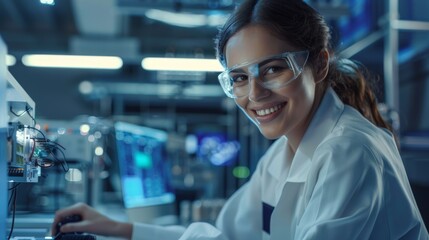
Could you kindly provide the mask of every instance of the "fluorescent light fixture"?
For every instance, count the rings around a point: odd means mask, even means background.
[[[175,71],[190,71],[213,72],[219,72],[223,71],[223,68],[219,61],[215,59],[209,59],[187,58],[161,58],[149,57],[142,60],[142,65],[143,69],[150,70]]]
[[[23,55],[22,60],[23,64],[30,67],[39,67],[62,68],[72,68],[95,69],[120,69],[124,63],[120,57],[112,56],[95,56],[73,55],[58,55],[36,54],[31,54],[29,55]]]
[[[183,89],[183,95],[191,97],[224,97],[224,93],[220,85],[219,84],[215,85],[210,85],[204,84],[206,85],[191,85]]]
[[[11,66],[15,65],[16,61],[16,58],[13,56],[8,54],[7,56],[6,54],[6,64],[7,66]]]
[[[108,82],[102,81],[98,82],[82,81],[79,87],[80,93],[95,99],[101,98],[106,95],[147,96],[151,97],[155,96],[163,98],[174,98],[181,97],[191,99],[208,97],[213,98],[225,98],[224,92],[219,84],[207,84],[201,85],[197,84],[184,86],[180,84],[160,83],[143,83],[121,82]],[[83,89],[82,85],[90,85],[89,89]]]
[[[55,5],[55,1],[53,0],[40,0],[40,3],[46,5]]]
[[[145,16],[148,18],[166,23],[172,25],[183,27],[191,27],[214,26],[218,26],[223,25],[227,18],[224,14],[214,14],[206,15],[202,14],[180,13],[166,11],[154,9],[146,11]]]

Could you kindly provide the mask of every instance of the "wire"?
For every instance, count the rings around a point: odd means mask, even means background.
[[[64,152],[62,150],[58,149],[60,153],[61,153],[63,157],[63,161],[61,163],[62,166],[64,171],[67,172],[69,171],[69,169],[66,159]]]
[[[46,143],[47,143],[53,146],[54,145],[59,147],[63,149],[64,150],[66,150],[65,147],[64,147],[58,143],[56,142],[51,141],[48,139],[46,139]]]
[[[40,133],[43,137],[42,139],[46,140],[47,139],[43,132],[38,129],[34,127],[26,126],[22,126],[22,127],[31,129],[35,130]],[[36,139],[38,139],[37,137]]]
[[[8,203],[8,207],[10,207],[10,204],[13,198],[13,190],[12,193],[9,198]],[[12,190],[15,188],[13,187],[11,188],[9,189]]]
[[[33,121],[33,126],[35,126],[37,122],[36,121],[34,117],[30,114],[29,109],[26,110],[28,114]]]
[[[43,132],[36,128],[27,126],[22,127],[27,128],[35,130],[40,133],[43,137],[41,138],[31,138],[34,142],[33,148],[30,157],[30,161],[33,156],[35,148],[36,142],[41,143],[44,150],[48,151],[50,155],[54,158],[55,162],[60,163],[62,167],[65,172],[68,172],[69,168],[67,162],[66,163],[66,158],[64,152],[62,151],[67,149],[66,148],[60,144],[51,140],[47,138]],[[55,153],[53,152],[57,151],[60,152],[63,158],[60,160],[56,157]],[[40,167],[47,168],[52,166],[44,166],[41,164],[38,164]]]
[[[36,142],[32,137],[33,143],[32,150],[29,158],[30,162],[32,160],[35,149],[36,143]]]
[[[13,190],[18,187],[21,183],[18,183],[16,184],[12,187],[7,190]]]
[[[12,106],[10,106],[10,112],[17,117],[21,117],[22,116],[26,113],[27,113],[29,117],[33,120],[33,124],[36,125],[36,122],[35,118],[31,115],[29,111],[31,110],[27,105],[25,111],[21,112],[23,113],[18,114],[14,112]]]
[[[43,156],[40,155],[40,150],[38,155],[39,159],[35,161],[37,165],[43,168],[49,168],[55,165],[57,165],[61,164],[62,167],[65,172],[68,172],[69,169],[64,152],[61,148],[66,149],[62,146],[54,142],[46,141],[42,140],[44,141],[38,141],[41,145],[42,146],[38,148],[47,154]],[[56,153],[60,152],[62,156],[62,158],[58,158]]]
[[[19,114],[15,113],[13,110],[12,106],[10,106],[10,112],[17,117],[21,117],[22,116],[26,113],[27,113],[27,107],[26,110]]]
[[[8,239],[12,239],[11,238],[14,228],[15,219],[16,211],[16,206],[17,192],[17,188],[15,188],[19,185],[16,185],[12,187],[12,194],[10,199],[9,200],[9,204],[10,206],[10,201],[12,198],[13,195],[13,203],[12,218],[12,222],[10,232],[8,238]]]

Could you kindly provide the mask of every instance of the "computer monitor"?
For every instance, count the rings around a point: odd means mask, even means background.
[[[116,147],[116,151],[124,206],[131,221],[150,222],[155,218],[164,215],[172,214],[174,211],[175,196],[170,185],[170,177],[166,149],[166,145],[168,137],[167,132],[157,129],[142,126],[125,122],[116,122],[114,125],[115,131]]]

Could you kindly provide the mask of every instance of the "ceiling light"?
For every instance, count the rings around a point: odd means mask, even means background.
[[[148,18],[166,23],[172,25],[183,27],[191,27],[214,26],[218,26],[223,25],[227,18],[224,14],[216,14],[206,15],[202,14],[180,13],[166,11],[154,9],[146,11],[145,16]]]
[[[24,55],[22,59],[23,64],[30,67],[41,67],[64,68],[73,68],[96,69],[120,69],[123,64],[121,57],[111,56],[94,56],[72,55],[58,55],[36,54],[31,54],[29,55]]]
[[[55,1],[53,0],[40,0],[40,3],[46,5],[55,5]]]
[[[7,56],[6,54],[6,64],[7,66],[11,66],[15,65],[16,61],[16,58],[13,56],[8,54]]]
[[[219,61],[215,59],[209,59],[187,58],[159,58],[149,57],[142,60],[142,65],[143,69],[150,70],[176,71],[190,71],[213,72],[219,72],[223,71],[223,68]]]

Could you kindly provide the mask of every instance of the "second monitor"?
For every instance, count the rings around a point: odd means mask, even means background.
[[[151,222],[158,217],[174,213],[174,208],[175,196],[170,185],[170,177],[167,158],[166,147],[168,136],[167,132],[161,130],[124,122],[116,122],[114,126],[115,130],[116,148],[124,207],[130,220],[142,222]]]

